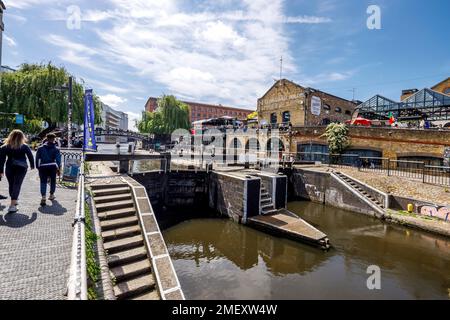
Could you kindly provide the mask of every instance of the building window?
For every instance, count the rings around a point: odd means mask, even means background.
[[[277,115],[276,113],[272,113],[270,116],[270,123],[272,124],[276,124],[277,122]]]
[[[286,124],[290,122],[290,113],[289,111],[285,111],[284,113],[283,111],[282,118],[282,122]]]
[[[324,104],[323,109],[329,111],[331,109],[329,105],[328,104]]]
[[[346,115],[351,115],[351,111],[347,110],[345,112]]]
[[[443,92],[446,94],[450,95],[450,87],[448,88]]]
[[[342,113],[342,109],[340,107],[336,107],[335,112],[338,113]]]

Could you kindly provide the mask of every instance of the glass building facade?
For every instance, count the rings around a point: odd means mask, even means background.
[[[397,102],[379,95],[375,96],[363,103],[359,105],[359,115],[365,118],[373,120],[388,120],[391,114],[399,121],[409,121],[426,120],[431,121],[450,120],[450,96],[445,94],[434,91],[430,89],[422,89],[401,102]]]

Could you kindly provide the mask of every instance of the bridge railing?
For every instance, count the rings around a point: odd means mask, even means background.
[[[86,250],[85,243],[85,183],[84,160],[84,156],[81,159],[81,165],[78,176],[78,188],[76,210],[73,225],[73,234],[70,269],[68,285],[68,300],[88,300],[87,290]]]

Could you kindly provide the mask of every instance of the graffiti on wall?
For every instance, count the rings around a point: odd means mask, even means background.
[[[450,215],[450,207],[446,206],[437,206],[425,205],[423,206],[419,206],[418,210],[420,215],[434,217],[445,221],[449,221]]]

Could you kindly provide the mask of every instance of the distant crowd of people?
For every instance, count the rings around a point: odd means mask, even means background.
[[[58,147],[56,134],[47,134],[46,138],[37,149],[36,156],[34,157],[31,149],[27,144],[27,139],[24,133],[20,130],[13,130],[6,139],[0,149],[0,181],[5,175],[8,182],[8,190],[10,202],[8,213],[16,213],[22,185],[27,174],[28,170],[32,170],[37,169],[39,172],[41,201],[40,205],[45,207],[47,199],[47,185],[50,181],[50,190],[48,200],[53,201],[56,199],[55,193],[56,191],[56,180],[61,171],[61,153]],[[8,198],[4,196],[0,196],[4,200]]]

